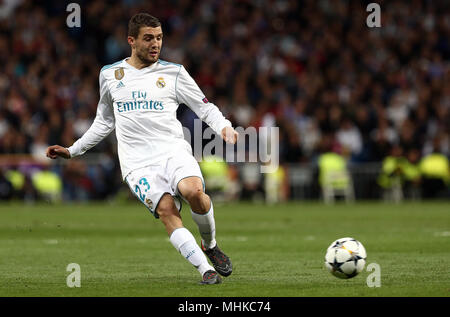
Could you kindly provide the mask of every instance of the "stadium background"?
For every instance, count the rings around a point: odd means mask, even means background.
[[[0,199],[81,201],[130,198],[128,190],[121,180],[116,154],[114,133],[81,158],[67,161],[60,160],[51,162],[45,158],[45,149],[52,144],[70,145],[88,129],[95,115],[98,98],[98,74],[102,66],[130,55],[126,40],[127,22],[134,13],[146,11],[162,20],[165,35],[161,58],[185,65],[211,102],[215,102],[235,126],[246,127],[276,126],[280,128],[280,161],[282,169],[268,186],[268,175],[255,173],[252,164],[228,164],[225,183],[233,185],[227,198],[267,200],[269,191],[280,192],[271,201],[291,199],[317,199],[321,196],[318,163],[322,153],[336,152],[347,160],[357,199],[379,199],[399,179],[404,198],[449,198],[448,176],[450,104],[450,14],[446,1],[377,1],[381,7],[381,28],[369,28],[366,24],[368,1],[152,1],[125,0],[121,1],[77,1],[81,8],[81,28],[68,28],[66,22],[68,1],[3,1],[0,8],[0,128]],[[447,170],[431,177],[425,173],[407,172],[420,170],[420,162],[433,153],[441,153]],[[182,105],[178,114],[183,125],[191,129],[194,114]],[[60,181],[62,185],[45,192],[46,185]],[[394,167],[385,159],[396,157]]]

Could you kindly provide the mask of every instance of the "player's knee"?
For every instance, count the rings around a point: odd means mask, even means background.
[[[202,188],[193,188],[187,193],[185,198],[187,199],[190,204],[198,204],[202,202],[205,198],[206,194],[204,193]]]
[[[202,189],[198,189],[200,190],[195,190],[190,192],[189,198],[186,197],[193,211],[198,213],[203,214],[209,211],[210,207],[210,197],[205,193],[204,193]]]

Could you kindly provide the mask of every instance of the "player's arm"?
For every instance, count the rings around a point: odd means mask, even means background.
[[[238,133],[233,128],[230,121],[226,119],[216,105],[208,101],[192,77],[188,73],[182,65],[177,77],[176,90],[176,96],[179,102],[185,104],[196,113],[199,118],[207,124],[228,143],[236,144],[238,137]]]
[[[48,146],[46,156],[52,159],[59,157],[67,159],[84,154],[88,150],[96,145],[114,130],[115,126],[115,121],[113,112],[111,96],[107,87],[106,79],[104,77],[101,72],[99,77],[100,89],[100,99],[98,104],[96,116],[93,123],[83,136],[76,141],[71,147],[67,148],[57,145]]]

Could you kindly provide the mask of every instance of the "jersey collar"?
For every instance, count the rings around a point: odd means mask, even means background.
[[[126,66],[128,68],[138,71],[150,70],[154,68],[158,62],[158,61],[146,67],[139,69],[138,69],[127,62],[127,60],[131,57],[126,57],[128,58],[123,59],[123,63],[122,64]]]

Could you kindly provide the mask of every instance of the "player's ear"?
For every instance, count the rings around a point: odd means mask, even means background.
[[[134,48],[135,42],[135,38],[132,36],[128,36],[127,39],[129,45],[133,48]]]

